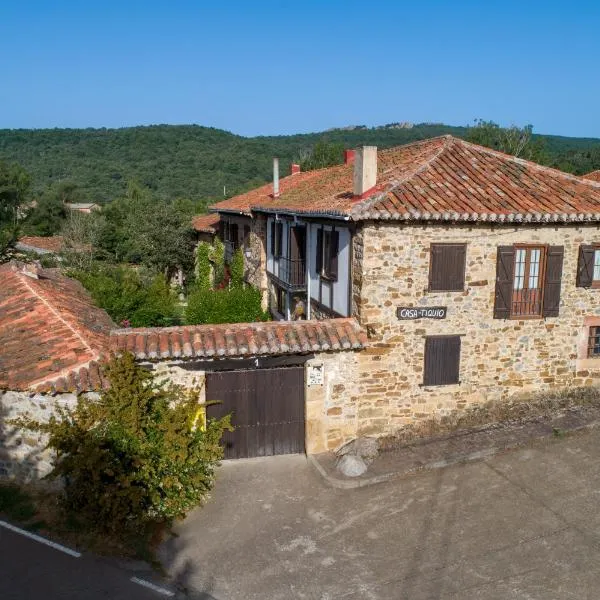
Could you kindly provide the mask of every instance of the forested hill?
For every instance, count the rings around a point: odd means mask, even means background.
[[[465,137],[469,128],[432,124],[422,124],[407,128],[393,126],[337,129],[319,133],[284,136],[246,138],[222,130],[194,125],[175,126],[165,125],[111,129],[0,130],[0,159],[20,163],[32,176],[34,193],[41,193],[48,185],[60,182],[75,183],[78,187],[78,201],[106,202],[122,195],[128,181],[135,180],[154,191],[156,196],[167,198],[188,198],[196,201],[222,199],[224,186],[227,197],[271,179],[272,156],[279,156],[283,175],[287,174],[291,162],[306,154],[319,141],[339,143],[347,147],[369,144],[384,148],[444,134]],[[547,164],[579,174],[600,168],[600,139],[542,136],[546,139]]]

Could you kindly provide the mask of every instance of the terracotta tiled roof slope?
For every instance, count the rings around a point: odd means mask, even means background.
[[[34,276],[25,274],[23,265],[13,262],[0,266],[0,389],[23,390],[33,390],[45,392],[80,391],[98,390],[102,383],[97,363],[108,348],[108,333],[114,325],[106,313],[94,305],[89,295],[77,281],[63,276],[55,269],[36,269],[29,267]]]
[[[23,236],[18,241],[18,246],[28,249],[37,250],[43,253],[57,253],[61,251],[63,247],[64,241],[62,236],[51,236],[47,237],[37,236]]]
[[[596,170],[581,176],[585,179],[593,181],[600,182],[600,170]]]
[[[139,359],[159,360],[168,359],[242,357],[254,355],[286,354],[360,349],[367,343],[366,334],[354,319],[345,318],[320,321],[271,322],[155,328],[121,329],[113,331],[110,338],[110,347],[112,352],[130,351]]]
[[[593,182],[448,136],[443,136],[377,152],[378,166],[377,186],[364,198],[353,197],[353,165],[342,165],[303,174],[294,184],[282,190],[279,199],[272,198],[270,184],[226,202],[260,211],[328,216],[355,220],[482,221],[515,222],[526,221],[600,221],[600,185]]]
[[[220,219],[218,214],[212,213],[208,214],[193,216],[192,222],[192,226],[196,231],[204,233],[217,233],[218,224]]]
[[[267,204],[273,201],[273,184],[269,183],[243,194],[221,201],[209,207],[209,210],[214,211],[232,213],[238,214],[251,215],[251,207],[257,205]],[[280,179],[280,195],[287,195],[299,186],[318,179],[323,170],[300,172]]]

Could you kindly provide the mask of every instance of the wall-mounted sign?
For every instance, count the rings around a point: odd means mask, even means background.
[[[308,366],[307,375],[307,386],[323,385],[324,367],[323,363],[315,363]]]
[[[447,315],[447,307],[443,306],[439,306],[437,307],[398,307],[396,312],[398,320],[432,319],[445,319]]]

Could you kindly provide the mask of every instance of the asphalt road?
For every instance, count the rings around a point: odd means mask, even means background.
[[[133,575],[146,579],[149,573],[137,574],[95,557],[82,555],[79,559],[0,527],[0,599],[5,600],[101,600],[155,600],[168,597],[129,581]]]

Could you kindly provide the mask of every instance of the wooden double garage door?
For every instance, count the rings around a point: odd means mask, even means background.
[[[231,413],[235,431],[224,433],[223,442],[225,449],[224,458],[229,459],[297,453],[303,453],[305,449],[304,366],[279,368],[212,372],[206,374],[206,400],[219,402],[207,407],[207,417],[218,417]]]

